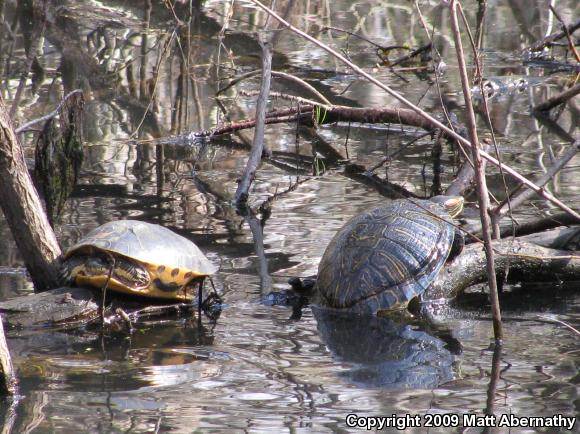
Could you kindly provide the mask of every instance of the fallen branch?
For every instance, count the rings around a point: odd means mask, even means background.
[[[549,6],[551,11],[556,18],[561,24],[566,37],[568,41],[568,44],[570,49],[574,55],[576,62],[580,62],[580,55],[576,49],[575,43],[572,39],[571,34],[563,20],[553,6],[552,2]]]
[[[537,233],[533,233],[520,237],[521,240],[526,241],[539,246],[556,249],[580,251],[580,225],[579,225],[569,227],[563,226]]]
[[[567,101],[580,93],[580,82],[574,86],[556,95],[541,103],[536,105],[532,110],[535,112],[540,112],[547,111]]]
[[[552,180],[557,173],[580,151],[580,140],[577,140],[566,152],[563,156],[558,159],[543,176],[535,181],[538,186],[542,187]],[[513,197],[510,201],[510,206],[512,210],[519,206],[533,196],[534,192],[530,190],[524,190],[515,196],[513,195],[522,189],[518,187],[509,195]],[[502,217],[508,212],[508,208],[505,205],[507,204],[507,200],[503,200],[493,211],[493,215],[497,217]],[[573,219],[576,221],[580,220],[580,219]]]
[[[303,80],[293,75],[284,72],[276,71],[271,71],[271,75],[274,77],[278,77],[286,79],[295,83],[302,87],[311,93],[319,99],[322,103],[330,106],[332,103],[312,86]],[[233,79],[228,84],[228,85],[220,89],[216,93],[217,96],[238,83],[243,80],[260,74],[261,70],[256,70],[244,74]]]
[[[493,240],[492,245],[496,255],[494,263],[497,275],[505,274],[509,270],[510,280],[519,281],[553,281],[557,280],[568,281],[580,280],[580,252],[564,251],[542,247],[520,240]],[[453,298],[470,286],[487,281],[486,259],[483,247],[480,243],[466,246],[461,254],[443,269],[433,284],[426,292],[426,299]]]
[[[344,106],[330,106],[306,104],[294,107],[272,111],[266,113],[265,124],[272,124],[294,122],[299,122],[312,127],[315,123],[321,125],[339,122],[360,123],[390,123],[418,127],[422,128],[428,131],[433,131],[433,126],[417,115],[414,111],[402,108],[356,108]],[[231,134],[238,131],[256,127],[256,119],[247,119],[226,124],[207,130],[153,140],[141,140],[137,142],[160,145],[185,145],[197,140],[216,137],[222,135]],[[316,106],[320,108],[318,119],[313,119]]]
[[[528,48],[529,51],[539,51],[545,48],[550,46],[557,40],[566,37],[566,32],[563,30],[552,34],[537,42]],[[567,31],[571,34],[580,28],[580,19],[566,27]]]
[[[255,5],[279,21],[282,25],[326,51],[342,62],[347,65],[357,74],[364,77],[425,119],[428,122],[435,128],[439,128],[452,137],[461,143],[467,146],[471,146],[470,142],[442,123],[425,111],[405,98],[400,94],[378,80],[358,66],[350,61],[343,55],[304,32],[293,26],[269,8],[257,0],[249,0]],[[534,191],[543,198],[552,203],[564,211],[569,213],[574,216],[580,218],[580,214],[573,210],[562,202],[527,179],[510,167],[499,161],[484,151],[480,150],[480,156],[498,167],[501,166],[505,173]]]
[[[504,238],[513,236],[517,237],[540,232],[561,226],[568,225],[573,225],[580,224],[580,221],[565,213],[559,213],[538,219],[522,224],[516,225],[515,227],[511,224],[505,225],[501,227],[500,232],[501,237]],[[476,228],[466,229],[476,237],[481,237],[481,229]]]

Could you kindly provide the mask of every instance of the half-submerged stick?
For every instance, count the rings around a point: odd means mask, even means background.
[[[258,39],[262,49],[262,81],[256,109],[256,122],[252,147],[248,161],[243,175],[239,183],[233,199],[238,207],[246,204],[248,197],[250,187],[261,159],[264,143],[265,122],[267,103],[270,90],[271,76],[272,44],[270,39],[259,34]]]

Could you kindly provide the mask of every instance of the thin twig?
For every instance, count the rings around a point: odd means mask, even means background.
[[[563,30],[568,41],[569,46],[576,59],[577,62],[580,62],[580,55],[576,49],[574,41],[573,41],[570,33],[566,25],[555,9],[551,3],[549,7],[551,11],[559,22],[562,24],[562,30]]]
[[[254,138],[251,151],[246,166],[244,173],[239,183],[234,196],[234,200],[238,206],[243,206],[247,201],[250,187],[253,180],[260,161],[264,145],[264,137],[266,114],[267,103],[270,90],[271,77],[272,45],[271,39],[266,37],[258,33],[258,40],[262,48],[262,83],[256,109],[256,121],[254,133]]]
[[[580,150],[580,140],[576,140],[563,156],[557,160],[543,176],[535,181],[537,185],[543,187],[573,158]],[[517,207],[529,199],[534,193],[530,190],[525,190],[511,199],[511,205],[512,209]],[[501,203],[494,209],[493,214],[497,216],[504,216],[507,212],[505,208],[505,201]],[[518,189],[509,196],[513,196],[519,189]]]
[[[470,142],[433,117],[428,113],[405,98],[400,94],[378,80],[338,52],[290,24],[272,10],[257,0],[249,0],[255,5],[269,14],[287,28],[326,51],[347,65],[356,73],[364,77],[377,86],[425,119],[435,127],[443,130],[449,135],[466,146],[471,146]],[[497,166],[501,166],[506,173],[561,209],[580,219],[580,215],[555,197],[534,184],[509,166],[499,162],[493,157],[480,149],[479,154],[488,161]]]
[[[566,327],[572,331],[578,336],[580,337],[580,331],[575,328],[569,324],[565,322],[552,317],[553,316],[544,315],[540,316],[541,320],[542,320],[549,323],[553,323],[560,324]]]
[[[296,76],[286,73],[278,71],[271,71],[271,75],[275,77],[280,77],[291,81],[299,85],[307,90],[317,97],[320,101],[327,105],[332,106],[332,103],[328,99],[312,86],[308,83]],[[244,74],[233,79],[224,87],[220,89],[216,92],[216,96],[222,93],[233,86],[246,79],[252,77],[261,73],[261,70],[255,70]]]
[[[58,115],[61,108],[71,96],[77,93],[82,93],[82,90],[76,89],[67,94],[62,100],[55,110],[39,118],[30,121],[15,129],[15,133],[18,134],[29,129],[33,125],[39,123],[44,122]]]
[[[470,87],[463,50],[457,15],[457,11],[460,7],[457,0],[453,0],[449,6],[451,14],[451,26],[454,39],[467,116],[467,125],[471,143],[472,157],[475,167],[475,176],[479,202],[480,214],[486,258],[486,265],[490,295],[493,320],[493,325],[495,340],[499,342],[503,339],[503,335],[494,260],[494,254],[490,226],[490,221],[488,212],[489,204],[489,199],[485,177],[485,173],[482,168],[482,163],[479,149],[475,115],[471,99]]]
[[[497,140],[490,114],[487,96],[484,90],[483,71],[483,67],[475,41],[472,36],[471,32],[469,28],[469,24],[462,7],[460,3],[458,3],[458,8],[471,43],[475,66],[475,71],[476,82],[478,82],[482,97],[483,108],[487,123],[488,123],[495,155],[497,160],[501,163],[501,157],[497,142]],[[504,173],[501,164],[499,167],[500,177],[502,181],[504,192],[507,199],[508,209],[511,215],[511,205],[509,199],[509,192]],[[499,238],[499,224],[494,220],[492,215],[492,238],[497,239]]]
[[[566,36],[566,32],[564,30],[557,32],[550,35],[538,42],[529,47],[529,51],[539,51],[548,46],[552,45],[553,42]],[[567,32],[571,33],[575,32],[580,26],[580,18],[574,23],[566,26]]]

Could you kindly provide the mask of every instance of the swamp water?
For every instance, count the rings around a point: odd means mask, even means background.
[[[204,130],[226,121],[221,106],[232,121],[252,117],[256,98],[242,93],[257,90],[260,80],[246,81],[223,93],[218,105],[214,94],[234,76],[259,68],[260,49],[251,32],[263,26],[266,17],[244,3],[206,1],[189,26],[177,28],[174,13],[161,2],[61,2],[41,38],[43,75],[26,84],[15,119],[20,124],[53,110],[64,93],[78,86],[89,91],[85,109],[85,159],[80,181],[57,226],[59,240],[66,249],[93,228],[112,219],[131,218],[162,224],[195,241],[220,270],[214,280],[225,302],[217,321],[176,318],[140,323],[133,334],[103,335],[95,331],[9,330],[8,341],[19,380],[19,398],[11,407],[5,403],[4,431],[13,433],[140,432],[348,432],[347,416],[406,416],[423,424],[410,432],[461,432],[465,414],[483,415],[485,409],[514,418],[576,416],[580,408],[578,364],[580,360],[579,337],[553,320],[580,327],[578,285],[549,282],[509,286],[502,300],[506,340],[501,353],[494,353],[487,300],[453,306],[443,325],[403,324],[391,319],[335,317],[313,306],[289,307],[273,303],[289,277],[315,275],[320,257],[335,232],[353,215],[386,199],[325,154],[324,141],[367,169],[389,154],[395,157],[376,173],[420,196],[451,182],[456,169],[454,152],[444,144],[437,177],[429,136],[408,147],[403,146],[421,133],[410,127],[366,125],[323,126],[313,133],[289,123],[268,126],[265,140],[274,155],[259,168],[249,201],[253,210],[276,193],[263,217],[263,244],[256,243],[247,221],[229,203],[248,156],[243,142],[251,139],[251,130],[227,138],[177,146],[157,146],[132,140],[133,132],[142,140]],[[559,91],[568,74],[522,62],[521,49],[542,38],[550,25],[546,1],[490,1],[484,35],[486,75],[497,77],[526,77],[534,86],[491,99],[491,115],[505,161],[527,176],[539,173],[568,148],[570,137],[578,133],[578,97],[558,116],[559,129],[530,117],[529,106]],[[292,22],[312,35],[328,25],[354,32],[382,45],[422,44],[425,38],[411,1],[297,2]],[[273,67],[302,77],[339,104],[373,106],[396,104],[389,96],[351,74],[323,52],[284,31],[276,47]],[[379,65],[375,46],[340,32],[322,32],[319,39],[346,51],[354,61],[428,110],[438,113],[439,97],[432,75],[401,71],[396,74]],[[13,27],[13,38],[1,36],[2,96],[10,107],[26,62],[25,36],[41,26],[28,16],[23,2],[5,1],[2,25]],[[420,2],[429,25],[436,27],[438,49],[449,67],[440,82],[445,98],[460,104],[461,98],[446,12],[435,2]],[[0,252],[0,289],[3,300],[31,293],[32,288],[12,240]],[[551,184],[552,191],[574,209],[580,208],[580,178],[577,158]],[[541,201],[517,211],[520,222],[550,211]],[[578,18],[576,1],[562,1],[556,7],[567,23]],[[273,91],[303,95],[304,91],[274,79]],[[491,189],[501,198],[504,186],[491,170]],[[473,197],[468,197],[467,221],[475,219]],[[474,25],[476,5],[469,1],[468,17]],[[453,428],[425,428],[427,422],[444,423]],[[3,219],[0,228],[3,239],[12,239]],[[536,428],[512,428],[510,432],[536,432]],[[306,163],[298,166],[295,155],[297,148]],[[176,14],[189,9],[176,1]],[[88,66],[80,52],[97,61]],[[120,91],[113,98],[109,90],[118,84]],[[541,432],[566,431],[546,427]],[[506,426],[491,431],[509,432]],[[148,105],[153,114],[142,115]]]

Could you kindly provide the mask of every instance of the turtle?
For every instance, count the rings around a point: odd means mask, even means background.
[[[94,229],[65,253],[61,269],[61,277],[64,284],[102,288],[106,287],[111,290],[122,293],[160,299],[168,299],[180,301],[192,301],[195,286],[199,285],[199,296],[205,278],[217,272],[217,267],[209,261],[199,248],[191,241],[162,226],[134,220],[119,220],[106,223]]]
[[[409,301],[424,292],[434,280],[453,250],[452,256],[458,255],[464,243],[462,233],[456,229],[451,220],[463,210],[464,199],[458,196],[435,196],[429,200],[417,199],[406,199],[396,200],[384,205],[377,206],[353,217],[337,232],[327,247],[320,262],[315,288],[318,294],[319,304],[330,308],[350,310],[362,314],[376,314],[380,311],[406,306]]]

